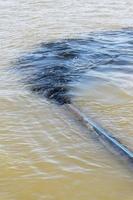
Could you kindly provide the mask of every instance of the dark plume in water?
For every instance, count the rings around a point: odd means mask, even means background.
[[[91,74],[96,74],[100,73],[100,76],[107,74],[107,78],[110,74],[117,73],[133,73],[133,29],[124,29],[120,31],[115,31],[91,34],[87,37],[83,39],[73,39],[63,40],[58,42],[46,43],[41,44],[38,49],[20,58],[16,64],[15,69],[20,72],[23,82],[29,87],[31,91],[36,93],[46,98],[51,101],[58,103],[60,105],[67,104],[66,107],[72,113],[77,116],[85,127],[91,126],[101,140],[105,142],[118,152],[133,164],[133,153],[125,146],[120,142],[110,133],[89,118],[84,115],[73,103],[72,105],[72,97],[70,94],[71,87],[75,82],[79,81],[87,75],[89,79],[93,77],[89,76],[90,71],[96,72]]]
[[[116,31],[93,33],[84,38],[72,39],[68,39],[60,41],[40,44],[38,48],[32,52],[27,54],[22,57],[18,59],[15,69],[20,72],[23,81],[29,88],[33,92],[45,97],[50,100],[55,102],[59,104],[71,104],[71,97],[70,92],[72,84],[84,77],[89,70],[102,73],[108,73],[112,72],[116,73],[120,71],[126,73],[133,73],[132,68],[126,67],[133,64],[133,59],[131,54],[131,50],[133,53],[133,29],[123,29],[119,31]],[[88,79],[90,78],[88,75]]]
[[[83,72],[81,65],[79,68],[80,63],[79,62],[81,51],[82,50],[77,50],[73,45],[82,40],[65,40],[63,41],[44,44],[41,44],[39,48],[35,51],[30,54],[28,54],[22,58],[19,59],[17,64],[17,68],[21,73],[23,82],[28,85],[31,91],[36,93],[47,98],[48,99],[56,102],[57,103],[63,105],[61,104],[71,103],[71,96],[69,93],[71,87],[71,83],[76,80],[79,80],[80,77]]]

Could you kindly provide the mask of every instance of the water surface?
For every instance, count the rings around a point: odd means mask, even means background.
[[[42,59],[42,52],[38,53],[39,49],[46,51],[46,44],[55,43],[59,45],[67,43],[73,52],[73,56],[69,56],[64,60],[63,53],[56,57],[52,47],[47,51],[52,54],[57,63],[62,63],[68,70],[71,74],[72,78],[68,84],[71,88],[70,95],[74,95],[73,100],[85,113],[98,121],[131,148],[133,144],[132,134],[133,104],[133,34],[132,23],[133,4],[131,0],[125,1],[86,1],[82,0],[78,1],[35,1],[29,0],[28,2],[24,0],[14,1],[8,0],[0,3],[0,22],[1,26],[0,37],[0,64],[1,68],[0,81],[0,193],[1,199],[8,200],[28,200],[57,199],[86,200],[90,199],[99,200],[126,200],[133,200],[132,184],[133,185],[132,173],[125,163],[124,163],[116,156],[108,152],[105,147],[99,144],[76,120],[71,114],[57,105],[50,102],[47,99],[33,93],[27,86],[27,82],[23,83],[22,78],[26,77],[26,80],[30,80],[33,75],[34,70],[43,62],[43,67],[46,66],[47,59]],[[32,63],[32,70],[19,71],[8,70],[21,60],[23,56],[28,66]],[[38,69],[36,76],[40,76]]]

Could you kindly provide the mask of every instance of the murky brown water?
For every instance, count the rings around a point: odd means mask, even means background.
[[[83,35],[92,31],[111,30],[115,30],[132,26],[133,16],[133,4],[131,0],[103,1],[87,1],[83,0],[75,1],[57,0],[56,2],[52,0],[44,1],[7,0],[0,2],[0,65],[1,69],[0,78],[0,199],[5,200],[57,200],[89,200],[87,199],[96,200],[133,200],[133,177],[132,173],[125,163],[121,162],[118,158],[110,153],[101,145],[94,140],[88,133],[74,118],[71,114],[61,108],[42,99],[26,90],[21,84],[17,75],[11,73],[6,70],[17,57],[24,52],[30,51],[33,47],[42,42],[53,41],[57,39],[75,37],[80,34]],[[79,87],[78,94],[75,99],[75,103],[87,114],[91,116],[114,133],[126,144],[132,148],[133,143],[132,134],[133,126],[132,122],[133,116],[133,78],[132,74],[125,74],[117,73],[117,76],[112,75],[101,77],[100,73],[94,74],[90,71],[90,76],[97,78],[85,87],[85,83]],[[103,81],[108,78],[109,82]]]

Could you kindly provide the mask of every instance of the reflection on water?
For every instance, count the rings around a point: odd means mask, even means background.
[[[90,2],[82,0],[76,1],[54,1],[50,0],[46,1],[11,1],[9,0],[4,2],[0,2],[0,21],[1,25],[0,38],[0,52],[1,56],[0,63],[1,67],[0,82],[0,198],[6,200],[42,200],[69,199],[73,200],[82,199],[86,200],[90,199],[103,200],[133,200],[132,182],[132,173],[129,169],[126,164],[121,162],[117,157],[106,151],[104,147],[97,142],[95,138],[88,132],[72,117],[70,113],[62,109],[62,107],[52,103],[47,99],[35,94],[27,89],[30,88],[46,96],[49,85],[49,81],[50,74],[52,79],[52,87],[54,87],[56,82],[53,75],[58,75],[58,84],[61,86],[67,83],[68,93],[72,99],[84,112],[98,121],[105,127],[111,131],[125,143],[132,148],[133,141],[132,137],[133,101],[133,28],[122,29],[120,28],[132,26],[132,1],[96,1]],[[15,66],[10,62],[17,63],[15,70],[8,70],[10,66]],[[23,57],[18,55],[26,51]],[[56,70],[51,72],[49,68],[53,68]],[[82,36],[78,34],[83,32]],[[65,40],[61,38],[69,38]],[[43,90],[39,89],[43,86]]]

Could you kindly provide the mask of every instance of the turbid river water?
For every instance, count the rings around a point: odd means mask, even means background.
[[[52,88],[56,83],[56,79],[52,77],[57,75],[57,82],[63,76],[63,83],[67,83],[71,89],[69,91],[69,95],[73,96],[74,103],[87,115],[97,121],[110,131],[132,150],[133,150],[133,67],[133,0],[114,0],[110,1],[86,0],[56,0],[58,1],[50,0],[0,0],[0,99],[0,200],[100,200],[133,200],[133,176],[132,171],[126,162],[120,159],[120,156],[112,154],[107,148],[99,143],[89,129],[88,132],[73,115],[58,105],[51,102],[42,95],[33,94],[37,87],[47,82],[50,87],[49,81],[53,81]],[[51,80],[44,77],[46,70],[51,74]],[[36,89],[44,94],[45,90]]]

